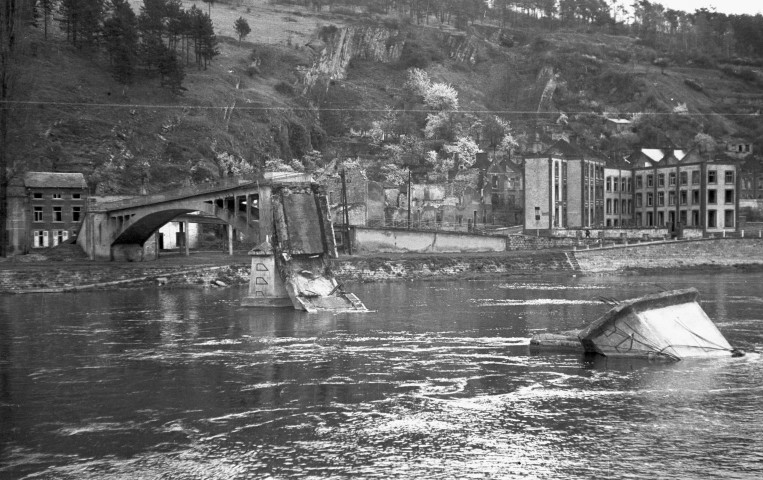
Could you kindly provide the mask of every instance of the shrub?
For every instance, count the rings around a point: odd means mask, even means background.
[[[404,44],[398,64],[398,67],[402,69],[415,68],[424,69],[429,65],[431,58],[430,54],[418,43],[413,41],[409,41]]]
[[[295,92],[294,87],[287,82],[281,81],[274,87],[277,92],[283,95],[290,96],[294,96]]]

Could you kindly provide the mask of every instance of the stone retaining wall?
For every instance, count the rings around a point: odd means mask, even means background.
[[[606,272],[633,269],[678,268],[706,266],[740,266],[763,265],[763,239],[738,239],[726,238],[689,241],[669,241],[635,245],[626,247],[615,247],[593,250],[579,250],[573,253],[582,272]]]
[[[178,265],[152,269],[144,264],[138,267],[127,267],[116,268],[111,265],[64,265],[52,267],[50,265],[0,270],[0,293],[39,293],[133,286],[151,284],[174,285],[214,285],[217,281],[227,285],[247,283],[249,278],[249,265],[209,266]]]
[[[380,258],[340,258],[332,261],[332,269],[340,281],[382,281],[399,279],[448,278],[476,278],[497,274],[511,275],[516,274],[535,274],[561,272],[572,272],[573,268],[564,252],[549,252],[549,254],[505,257],[493,255],[489,256],[465,256],[451,255],[386,259]]]

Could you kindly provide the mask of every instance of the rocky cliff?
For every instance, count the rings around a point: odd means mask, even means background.
[[[355,58],[386,63],[391,63],[396,61],[400,58],[404,41],[400,36],[398,30],[381,26],[350,26],[346,27],[325,27],[321,32],[320,38],[312,40],[308,45],[317,55],[313,64],[309,67],[299,67],[298,70],[302,78],[302,82],[308,87],[313,86],[319,78],[327,78],[333,80],[345,78],[347,68],[351,60]]]

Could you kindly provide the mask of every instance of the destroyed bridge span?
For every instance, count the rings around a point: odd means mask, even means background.
[[[271,191],[274,184],[281,181],[272,176],[258,181],[233,180],[214,184],[188,187],[161,193],[108,202],[93,202],[89,205],[76,242],[91,259],[106,260],[142,260],[144,256],[144,245],[159,228],[181,215],[197,212],[203,215],[215,217],[238,231],[254,243],[265,241],[272,232],[272,222],[260,222],[260,218],[272,219]],[[286,182],[309,181],[292,175]]]

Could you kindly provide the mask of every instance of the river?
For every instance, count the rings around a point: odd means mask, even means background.
[[[68,294],[0,296],[0,478],[69,479],[396,478],[632,478],[734,478],[763,478],[763,359],[754,351],[741,358],[683,361],[672,364],[593,360],[570,354],[531,355],[527,345],[532,332],[576,327],[607,310],[597,297],[629,298],[667,288],[698,287],[704,309],[735,347],[763,349],[763,273],[660,276],[509,277],[491,281],[406,282],[353,285],[351,289],[375,312],[366,314],[310,315],[290,310],[258,310],[238,307],[243,289],[130,290]]]

